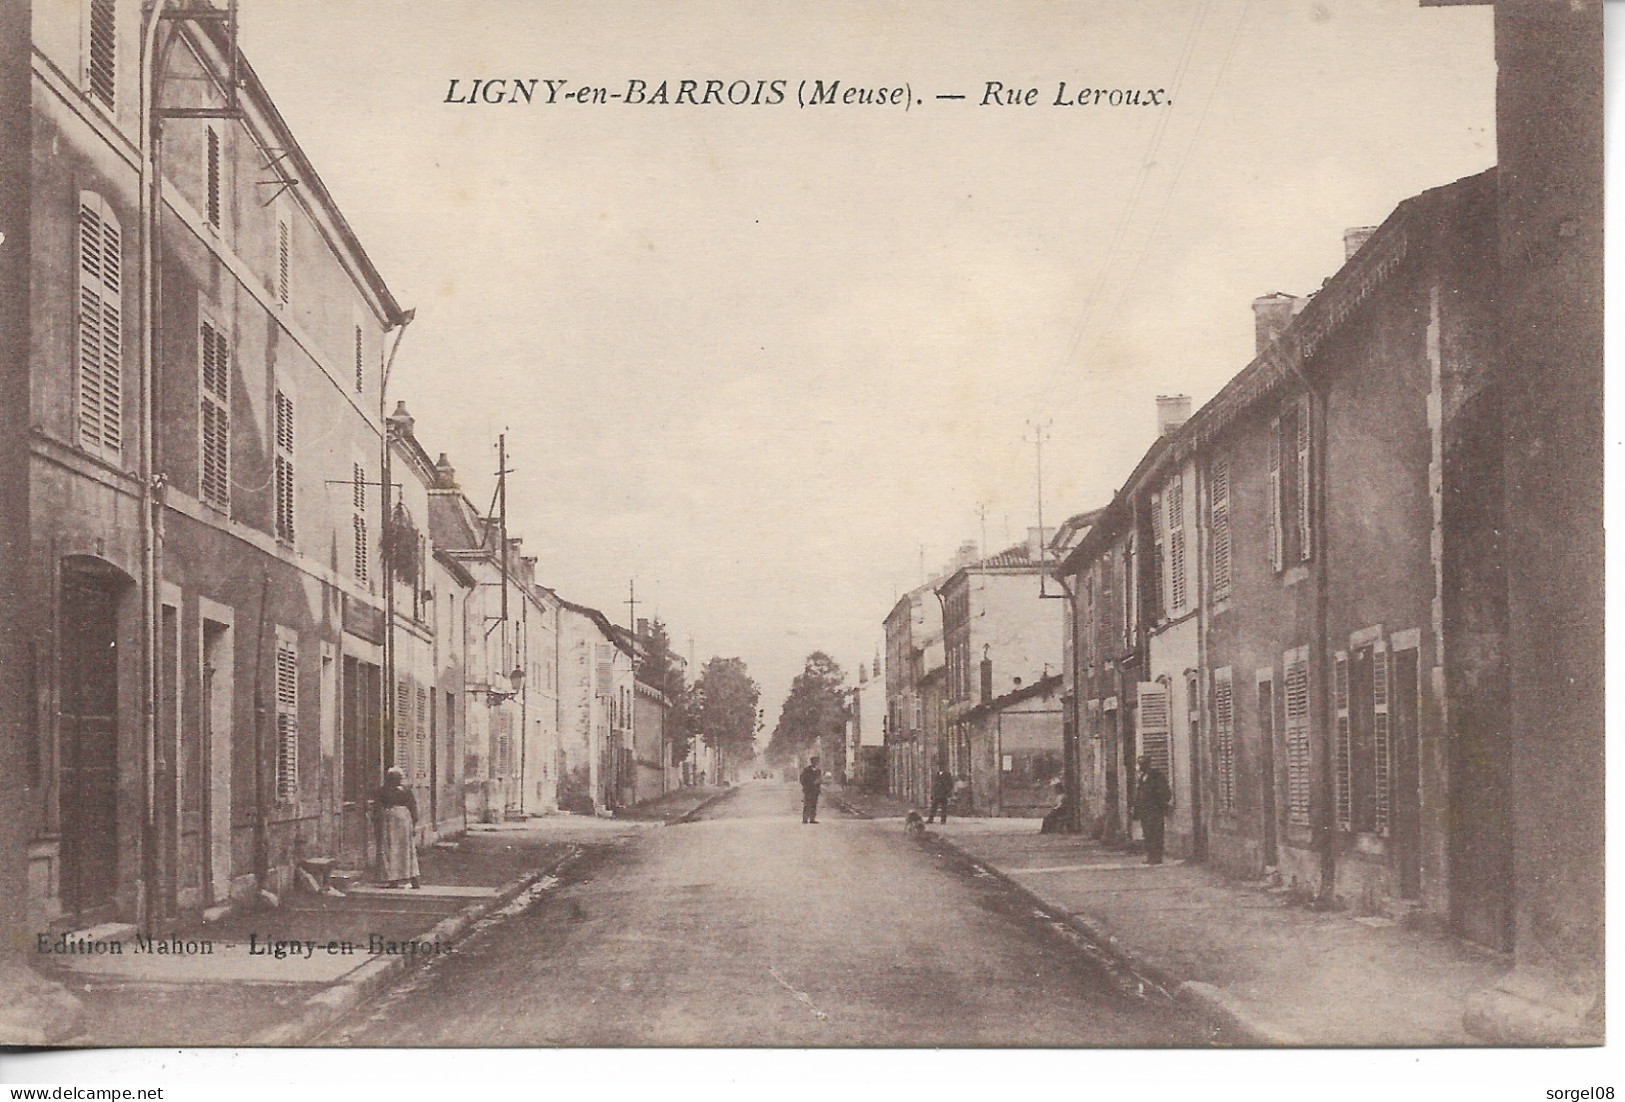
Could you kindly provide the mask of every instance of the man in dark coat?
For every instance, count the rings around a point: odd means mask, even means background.
[[[1139,760],[1139,770],[1133,800],[1133,816],[1141,822],[1146,845],[1146,864],[1162,864],[1164,855],[1164,820],[1171,802],[1171,789],[1167,778],[1155,764],[1150,754],[1142,754]]]
[[[939,811],[942,824],[947,823],[948,805],[954,789],[954,777],[944,766],[939,768],[933,779],[928,814],[924,822],[931,823]]]
[[[816,818],[822,778],[819,757],[814,756],[800,774],[800,782],[803,794],[803,823],[818,823]]]

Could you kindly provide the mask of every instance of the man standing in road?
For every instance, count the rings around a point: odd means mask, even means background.
[[[800,773],[800,782],[803,794],[803,823],[817,823],[817,810],[822,780],[819,756],[813,756],[806,767]]]
[[[1164,820],[1171,802],[1171,790],[1167,778],[1155,764],[1151,755],[1146,753],[1139,758],[1139,769],[1133,800],[1133,815],[1141,822],[1146,846],[1146,864],[1162,864],[1164,855]]]
[[[954,778],[946,767],[940,766],[933,779],[929,809],[925,822],[930,823],[939,812],[943,824],[947,823],[948,803],[954,791],[955,783]]]

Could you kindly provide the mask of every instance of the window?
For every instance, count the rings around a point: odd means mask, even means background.
[[[78,257],[79,315],[77,386],[79,442],[84,447],[117,460],[122,450],[122,335],[121,312],[122,257],[120,224],[111,209],[99,195],[87,192],[80,194]]]
[[[1213,600],[1217,602],[1230,598],[1232,585],[1231,556],[1229,467],[1227,459],[1218,459],[1211,464],[1209,475],[1210,564]]]
[[[1334,659],[1334,696],[1336,711],[1336,816],[1339,829],[1351,830],[1353,819],[1352,733],[1350,710],[1350,686],[1349,657],[1346,652],[1338,652]]]
[[[366,488],[367,484],[365,468],[356,462],[353,466],[353,481],[352,498],[354,511],[352,518],[353,540],[353,573],[358,581],[365,583],[369,577],[369,551],[366,513],[367,499]]]
[[[1284,534],[1282,528],[1282,481],[1280,443],[1281,423],[1277,420],[1272,422],[1271,435],[1268,445],[1268,517],[1270,541],[1270,564],[1272,571],[1280,571],[1284,564]]]
[[[291,257],[292,235],[291,224],[286,215],[279,215],[277,223],[277,250],[276,293],[279,304],[286,305],[291,301]]]
[[[1232,671],[1227,667],[1214,672],[1213,731],[1217,795],[1220,809],[1227,813],[1234,813],[1236,806],[1236,752],[1234,732],[1234,707]]]
[[[1295,486],[1299,559],[1306,561],[1313,556],[1313,536],[1311,522],[1311,494],[1312,482],[1310,461],[1311,447],[1311,407],[1308,395],[1301,395],[1298,401],[1295,420],[1296,468]]]
[[[200,453],[200,496],[204,501],[223,509],[230,509],[230,393],[231,357],[226,335],[206,319],[200,326]]]
[[[284,801],[296,798],[298,786],[298,725],[297,654],[296,645],[290,641],[278,641],[275,674],[276,710],[276,750],[275,773],[276,799]]]
[[[1167,606],[1165,576],[1165,554],[1162,497],[1152,493],[1150,500],[1150,514],[1152,533],[1152,559],[1150,565],[1153,582],[1147,619],[1153,626],[1163,618]]]
[[[420,686],[415,688],[414,738],[413,779],[419,785],[427,784],[429,779],[429,732],[428,695],[426,689]]]
[[[1310,732],[1310,708],[1307,647],[1285,654],[1284,703],[1288,822],[1292,824],[1306,827],[1310,825],[1311,759]]]
[[[274,468],[275,490],[275,533],[278,539],[292,543],[295,536],[294,422],[294,401],[279,389],[275,396],[275,447]]]
[[[1173,778],[1170,757],[1170,742],[1171,724],[1169,688],[1160,682],[1140,682],[1138,686],[1138,706],[1136,710],[1139,733],[1139,749],[1141,754],[1149,755],[1153,763],[1168,780],[1172,792]]]
[[[416,767],[414,759],[415,741],[413,734],[412,686],[409,677],[401,676],[397,680],[396,704],[394,718],[393,744],[394,766],[401,770],[408,785],[414,782],[416,775]]]
[[[115,105],[117,29],[115,0],[90,0],[89,8],[86,83],[91,96],[109,109]]]
[[[1390,718],[1389,667],[1387,650],[1379,646],[1373,653],[1373,799],[1372,829],[1383,836],[1388,834],[1391,822],[1393,769]]]
[[[1188,600],[1186,561],[1186,539],[1184,526],[1183,493],[1183,475],[1177,475],[1168,485],[1165,495],[1168,513],[1167,520],[1167,550],[1169,577],[1169,614],[1177,615],[1185,610]]]
[[[355,384],[355,389],[357,393],[363,392],[365,379],[363,354],[364,352],[362,327],[356,323],[353,332],[353,349]]]
[[[221,169],[221,140],[218,130],[211,126],[205,128],[205,216],[209,225],[218,228],[221,224],[221,206],[222,192]]]

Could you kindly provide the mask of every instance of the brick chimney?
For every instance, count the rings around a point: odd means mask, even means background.
[[[1157,415],[1157,430],[1159,438],[1177,430],[1191,415],[1191,398],[1187,395],[1160,395],[1156,397]]]
[[[405,401],[399,400],[396,409],[387,419],[388,424],[398,438],[406,438],[412,436],[415,425],[415,420],[407,409]]]
[[[646,638],[649,636],[649,619],[642,617],[638,617],[636,623],[636,632],[638,636]]]
[[[1374,226],[1350,227],[1344,231],[1345,262],[1352,259],[1369,238],[1375,233],[1378,227]]]
[[[441,452],[435,465],[434,489],[454,490],[458,488],[455,469],[450,462],[446,452]]]
[[[1296,297],[1280,292],[1276,292],[1255,299],[1252,304],[1255,315],[1255,355],[1262,355],[1291,321],[1297,301]]]

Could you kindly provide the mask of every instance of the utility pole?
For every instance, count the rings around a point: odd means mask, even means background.
[[[979,550],[979,557],[987,557],[990,553],[987,540],[987,523],[988,509],[985,503],[978,503],[976,510],[980,523],[981,544]]]
[[[629,610],[628,630],[635,640],[637,635],[635,611],[638,604],[635,594],[635,579],[629,579],[629,597],[627,603]]]

